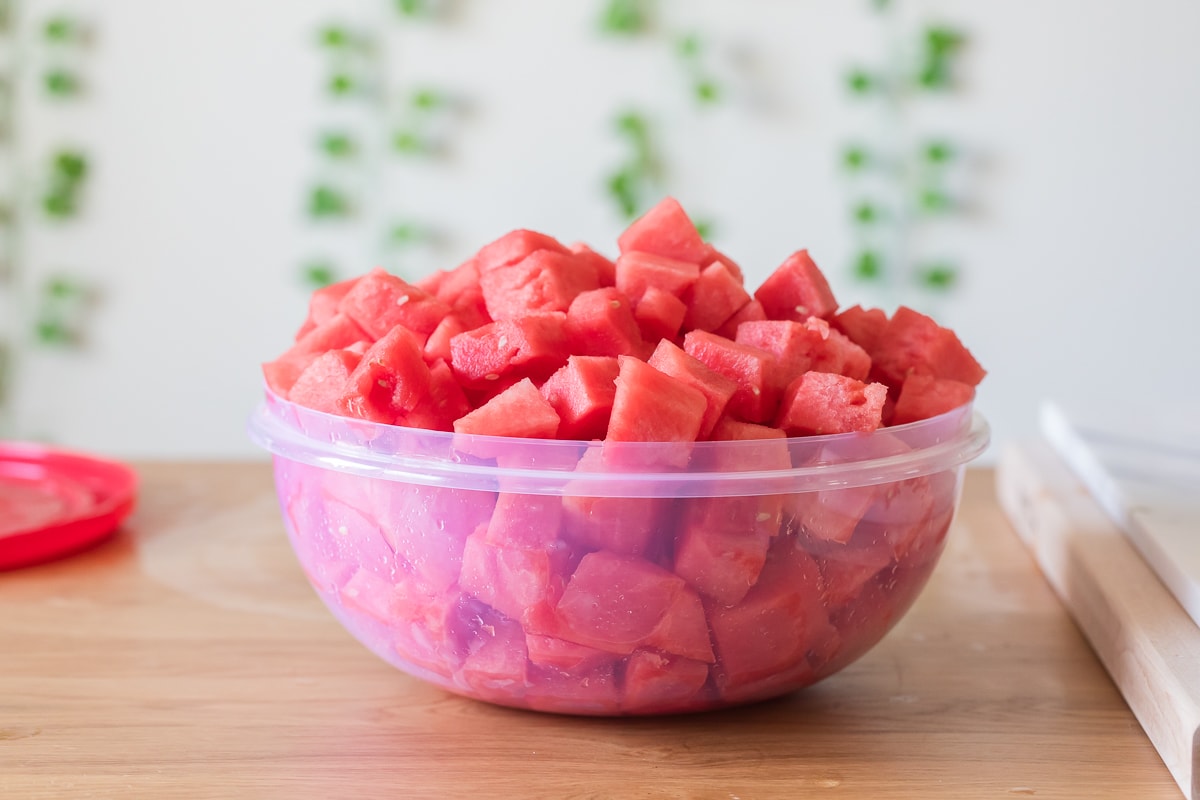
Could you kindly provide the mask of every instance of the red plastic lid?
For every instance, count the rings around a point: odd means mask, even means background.
[[[0,443],[0,571],[44,562],[74,553],[109,536],[133,509],[137,486],[136,473],[126,465],[81,454],[24,443]]]

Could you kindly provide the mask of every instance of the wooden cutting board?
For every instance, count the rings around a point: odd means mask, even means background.
[[[1200,629],[1074,473],[1046,442],[1007,446],[1000,456],[996,476],[998,500],[1044,573],[1099,656],[1186,797],[1200,799]]]

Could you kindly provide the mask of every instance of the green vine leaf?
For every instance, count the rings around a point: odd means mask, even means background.
[[[607,181],[608,193],[617,205],[622,217],[628,220],[635,218],[639,207],[638,194],[636,186],[640,179],[636,172],[626,167],[612,174]]]
[[[402,16],[412,18],[427,16],[431,13],[430,4],[425,0],[395,0],[395,7],[397,12]]]
[[[73,184],[78,184],[86,178],[88,170],[88,161],[86,155],[77,151],[60,151],[53,157],[53,171],[60,181]]]
[[[713,220],[705,219],[700,219],[693,222],[698,233],[703,240],[707,241],[711,240],[716,230],[716,224]]]
[[[324,260],[308,262],[301,267],[301,279],[303,284],[313,290],[320,289],[337,281],[337,269],[331,262]]]
[[[958,280],[958,271],[953,265],[944,263],[925,265],[918,273],[918,282],[927,289],[938,291],[947,291],[953,288]]]
[[[64,68],[53,68],[46,71],[43,75],[43,87],[47,94],[52,97],[62,99],[76,96],[82,93],[82,82],[78,75]]]
[[[428,145],[421,135],[417,132],[413,130],[399,130],[394,133],[392,139],[392,146],[395,151],[402,154],[411,155],[420,154],[428,150]]]
[[[930,164],[937,165],[944,164],[952,160],[955,155],[955,149],[950,143],[943,141],[930,141],[925,144],[922,150],[922,156],[924,160]]]
[[[47,42],[60,43],[69,42],[80,37],[81,33],[81,27],[74,19],[64,16],[56,16],[47,20],[43,27],[43,36]]]
[[[416,245],[429,240],[432,238],[430,231],[422,225],[411,222],[397,222],[392,225],[389,234],[389,241],[393,246],[402,247],[407,247]]]
[[[953,202],[949,195],[940,189],[930,187],[921,190],[918,197],[918,203],[921,210],[926,213],[931,214],[943,213],[952,209]]]
[[[648,0],[607,0],[597,22],[598,30],[604,34],[620,36],[635,36],[649,31],[651,14]]]
[[[854,68],[846,75],[846,87],[852,94],[859,95],[866,95],[875,91],[879,86],[880,82],[878,78],[871,73],[861,68]]]
[[[343,132],[329,132],[321,135],[319,143],[321,150],[330,157],[336,159],[348,159],[354,157],[358,151],[358,145],[356,141],[350,134]]]
[[[412,109],[419,112],[430,112],[445,105],[446,101],[444,96],[436,90],[428,88],[423,88],[417,90],[412,93],[409,104]]]
[[[879,221],[882,213],[878,207],[873,203],[869,201],[862,201],[853,208],[852,213],[853,219],[859,224],[866,226],[872,225]]]
[[[843,150],[842,157],[842,163],[843,167],[850,171],[859,171],[865,168],[869,164],[871,159],[869,151],[864,147],[860,145],[849,145]]]
[[[713,104],[717,102],[721,99],[719,86],[710,79],[702,79],[695,82],[693,90],[696,100],[703,104]]]
[[[357,92],[359,87],[358,81],[353,76],[348,73],[342,72],[336,72],[330,76],[327,85],[327,90],[332,96],[339,97],[343,97],[348,96]]]
[[[880,280],[883,276],[882,258],[878,253],[872,250],[863,250],[854,258],[853,273],[854,277],[860,281],[871,282]]]
[[[327,218],[342,218],[350,216],[352,209],[352,205],[348,197],[340,191],[328,185],[320,185],[313,188],[309,196],[308,211],[310,216],[316,219]]]

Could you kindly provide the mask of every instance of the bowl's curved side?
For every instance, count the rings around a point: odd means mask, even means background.
[[[453,692],[503,705],[566,713],[605,715],[691,712],[756,701],[795,690],[835,673],[873,647],[912,605],[940,557],[961,490],[963,465],[888,483],[776,494],[672,498],[539,495],[437,486],[368,477],[275,457],[276,485],[291,544],[313,587],[344,626],[370,650],[400,669]]]

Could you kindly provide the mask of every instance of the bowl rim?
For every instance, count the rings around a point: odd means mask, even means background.
[[[279,459],[363,477],[438,487],[533,494],[605,497],[694,497],[763,495],[875,486],[958,468],[982,454],[990,442],[990,424],[970,403],[933,418],[865,432],[771,439],[680,443],[590,441],[502,437],[408,428],[321,412],[292,403],[264,387],[265,396],[246,423],[249,439]],[[728,469],[730,459],[740,462],[742,468]],[[580,470],[581,460],[590,453],[586,468]],[[788,467],[780,467],[786,450]]]

